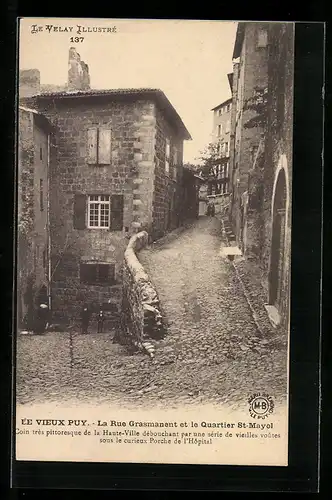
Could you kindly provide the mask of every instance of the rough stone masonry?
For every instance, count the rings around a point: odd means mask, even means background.
[[[158,295],[142,265],[137,258],[137,253],[148,244],[148,232],[142,231],[131,238],[124,255],[123,284],[123,330],[120,334],[119,341],[124,340],[124,342],[149,351],[149,346],[151,339],[156,339],[161,338],[164,334],[164,328]]]

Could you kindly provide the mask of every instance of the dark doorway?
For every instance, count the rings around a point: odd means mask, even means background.
[[[47,289],[46,285],[43,285],[39,290],[37,296],[37,306],[42,303],[48,304],[48,296]]]
[[[281,169],[278,175],[273,206],[272,236],[270,269],[269,280],[269,304],[274,306],[280,311],[282,289],[282,283],[284,266],[285,236],[286,199],[286,179],[284,169]]]

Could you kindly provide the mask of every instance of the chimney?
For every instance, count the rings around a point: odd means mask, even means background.
[[[40,94],[40,71],[37,69],[31,69],[27,70],[19,70],[19,98],[29,97],[36,94]]]
[[[86,90],[90,89],[90,81],[89,70],[88,66],[85,62],[81,60],[80,54],[78,54],[75,48],[71,47],[69,50],[68,78],[68,83],[67,87],[69,92],[70,91]]]

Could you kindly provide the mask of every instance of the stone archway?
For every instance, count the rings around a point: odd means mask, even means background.
[[[287,212],[288,200],[288,196],[286,172],[285,168],[281,167],[277,173],[272,208],[272,230],[271,253],[270,262],[269,285],[269,304],[273,306],[280,312],[281,307],[282,290],[283,282],[285,247],[285,236]]]

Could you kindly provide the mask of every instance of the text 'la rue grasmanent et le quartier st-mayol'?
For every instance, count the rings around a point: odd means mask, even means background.
[[[46,437],[53,436],[66,436],[70,437],[89,436],[98,436],[101,443],[111,442],[117,444],[171,444],[172,442],[169,438],[173,438],[173,442],[178,444],[212,444],[212,438],[256,438],[260,437],[269,438],[281,438],[280,434],[270,433],[274,428],[273,422],[266,423],[250,422],[212,422],[202,421],[198,423],[194,421],[171,422],[133,421],[118,421],[112,420],[106,421],[98,420],[89,424],[87,420],[39,419],[20,419],[24,429],[17,429],[17,434],[25,434],[42,435]],[[253,433],[249,429],[268,432],[268,434],[261,435]],[[28,425],[37,424],[38,429],[28,430]],[[242,432],[230,432],[241,428]],[[92,432],[87,428],[94,426]],[[227,430],[225,434],[219,430]],[[62,431],[62,427],[68,427]]]

